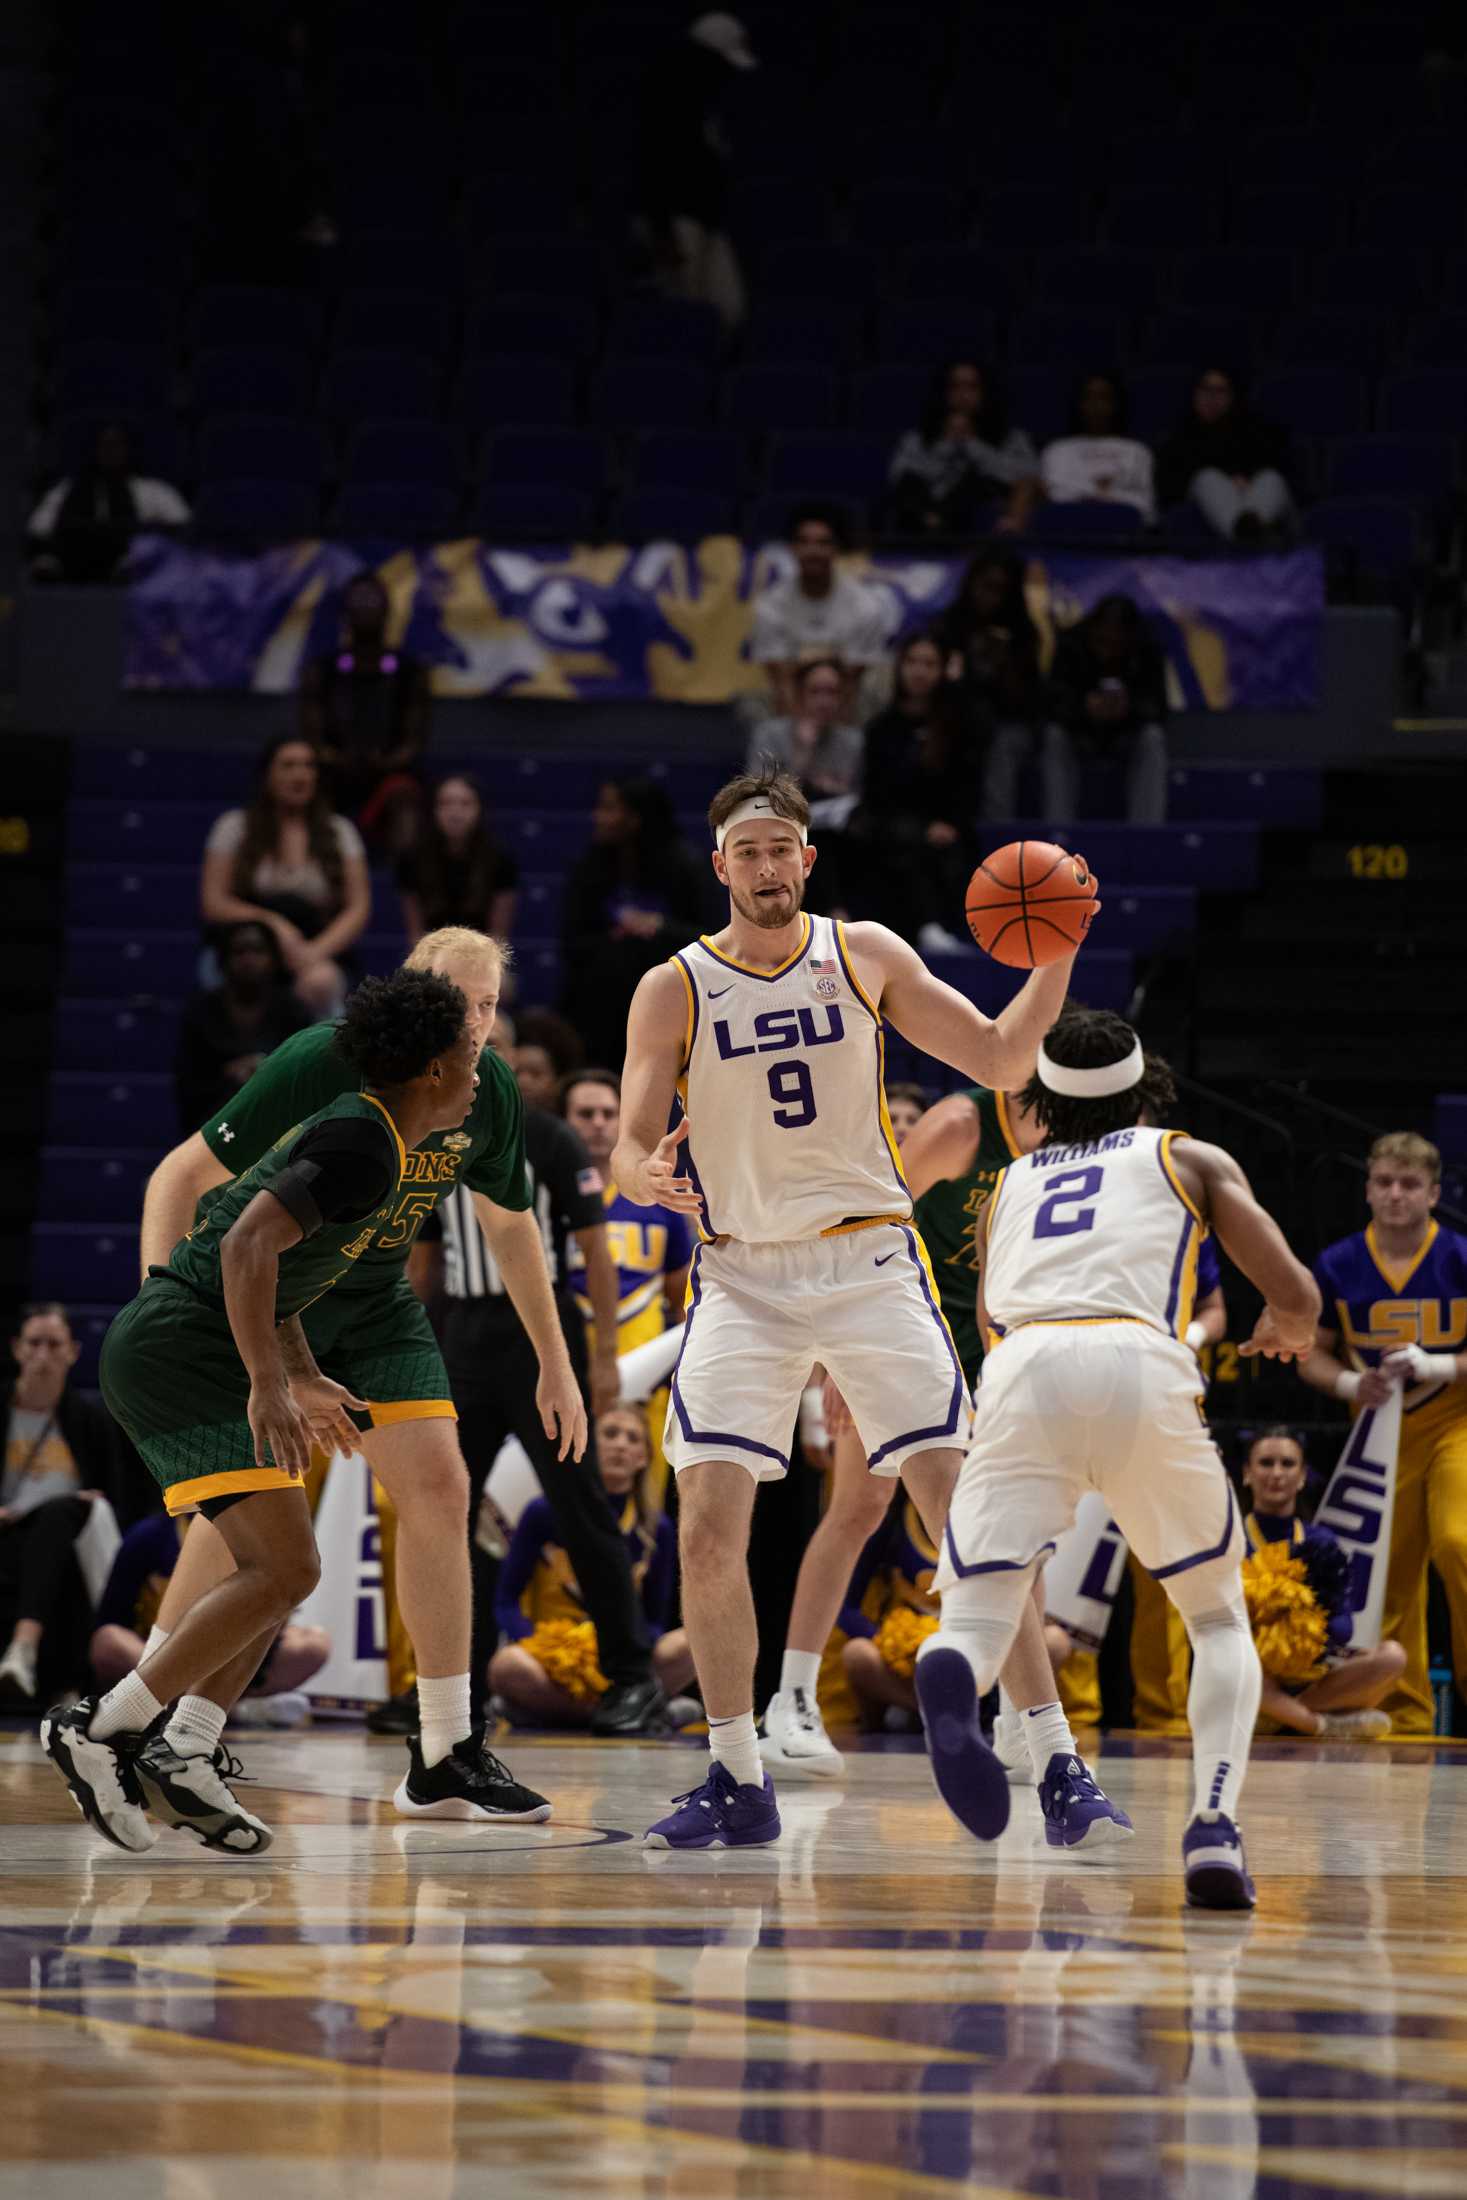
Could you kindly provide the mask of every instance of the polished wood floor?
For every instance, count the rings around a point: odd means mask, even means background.
[[[557,1807],[548,1826],[501,1830],[403,1824],[389,1808],[402,1747],[333,1729],[238,1743],[280,1840],[260,1864],[213,1860],[173,1833],[142,1861],[102,1846],[82,1826],[29,1730],[0,1737],[0,2200],[582,2200],[850,2200],[859,2195],[1072,2196],[1072,2200],[1274,2200],[1277,2195],[1467,2195],[1467,1751],[1265,1747],[1244,1794],[1259,1913],[1248,1921],[1184,1913],[1176,1858],[1190,1787],[1175,1744],[1110,1745],[1102,1774],[1139,1826],[1123,1864],[1081,1868],[1045,1849],[1032,1792],[995,1850],[976,1849],[936,1802],[922,1756],[904,1744],[855,1755],[842,1789],[782,1788],[785,1838],[774,1850],[708,1858],[643,1851],[639,1833],[670,1793],[702,1776],[697,1748],[510,1739],[504,1753]]]

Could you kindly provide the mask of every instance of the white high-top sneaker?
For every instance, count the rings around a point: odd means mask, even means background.
[[[802,1688],[776,1694],[769,1700],[764,1717],[764,1732],[760,1747],[764,1765],[787,1776],[831,1779],[845,1776],[844,1760],[828,1736],[814,1696]]]

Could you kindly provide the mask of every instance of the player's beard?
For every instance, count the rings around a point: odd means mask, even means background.
[[[782,897],[763,900],[756,895],[744,897],[730,884],[730,898],[735,911],[748,922],[761,929],[779,929],[790,923],[802,909],[805,882],[803,878],[795,882],[783,881],[794,897],[790,904]]]

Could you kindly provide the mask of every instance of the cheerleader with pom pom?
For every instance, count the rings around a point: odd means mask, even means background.
[[[505,1712],[516,1724],[585,1727],[608,1684],[596,1666],[596,1638],[565,1551],[555,1542],[552,1510],[543,1498],[531,1501],[517,1523],[496,1585],[495,1608],[502,1643],[489,1664],[489,1687]],[[649,1520],[644,1513],[644,1480],[652,1461],[646,1419],[636,1406],[615,1406],[599,1416],[595,1428],[601,1476],[620,1516],[653,1647],[653,1667],[676,1721],[674,1699],[693,1677],[693,1661],[683,1629],[667,1630],[676,1584],[676,1538],[671,1522],[661,1512]],[[684,1710],[695,1715],[699,1707],[684,1703]]]
[[[1278,1426],[1253,1438],[1242,1475],[1253,1505],[1244,1522],[1251,1551],[1242,1568],[1245,1593],[1263,1675],[1260,1713],[1287,1731],[1317,1739],[1379,1739],[1390,1732],[1390,1718],[1376,1707],[1405,1667],[1405,1649],[1393,1640],[1365,1650],[1350,1650],[1349,1566],[1346,1554],[1330,1531],[1299,1520],[1296,1509],[1308,1475],[1303,1445],[1292,1431]]]
[[[938,1624],[939,1604],[930,1587],[938,1556],[911,1499],[905,1497],[867,1543],[856,1566],[837,1624],[847,1637],[840,1653],[845,1672],[866,1727],[880,1729],[889,1711],[910,1714],[912,1732],[918,1730],[913,1674],[918,1647]]]

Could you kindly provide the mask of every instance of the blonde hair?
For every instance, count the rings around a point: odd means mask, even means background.
[[[1384,1134],[1376,1139],[1369,1152],[1369,1164],[1373,1166],[1378,1161],[1387,1161],[1422,1170],[1432,1184],[1439,1183],[1441,1178],[1441,1156],[1438,1147],[1417,1132],[1400,1131]]]
[[[423,971],[435,969],[446,959],[461,957],[492,963],[500,977],[513,957],[507,942],[468,926],[455,925],[442,927],[424,935],[405,960],[404,968]]]
[[[605,1409],[596,1419],[597,1426],[614,1415],[627,1415],[638,1424],[642,1435],[645,1455],[642,1466],[636,1470],[630,1490],[635,1505],[638,1531],[646,1556],[650,1558],[656,1546],[656,1523],[659,1510],[650,1487],[650,1472],[654,1457],[651,1433],[646,1416],[639,1405],[626,1401],[619,1401]]]

